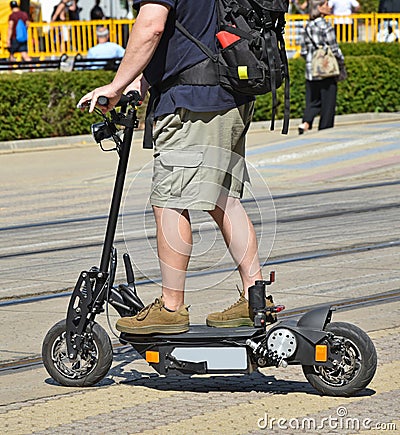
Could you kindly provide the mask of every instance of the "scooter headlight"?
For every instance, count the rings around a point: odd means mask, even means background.
[[[91,130],[94,140],[99,144],[104,140],[112,138],[115,131],[112,130],[112,126],[110,126],[107,122],[103,121],[104,122],[99,122],[91,125]]]

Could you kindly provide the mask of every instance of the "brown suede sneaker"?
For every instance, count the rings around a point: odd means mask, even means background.
[[[228,308],[221,312],[212,313],[207,316],[206,323],[208,326],[217,327],[229,327],[252,326],[254,325],[253,320],[253,314],[252,314],[247,300],[244,296],[244,291],[240,292],[240,296],[239,300]],[[267,313],[267,323],[273,323],[276,321],[276,313]],[[266,306],[270,307],[274,306],[272,296],[268,296],[266,299]]]
[[[240,296],[239,300],[229,307],[221,312],[212,313],[207,316],[206,322],[208,326],[217,327],[232,327],[249,326],[253,326],[253,322],[250,316],[249,306],[247,300],[244,296],[244,291],[240,292]]]
[[[116,328],[118,331],[132,334],[144,335],[157,333],[160,334],[169,334],[182,333],[189,330],[189,316],[188,307],[184,305],[178,310],[171,312],[166,310],[162,298],[157,298],[154,302],[142,309],[136,316],[130,317],[123,317],[117,321]]]

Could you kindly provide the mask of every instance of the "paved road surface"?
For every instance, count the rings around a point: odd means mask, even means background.
[[[0,424],[6,434],[43,433],[77,434],[142,433],[156,434],[225,433],[243,434],[264,433],[394,433],[399,431],[399,301],[338,312],[333,319],[353,322],[369,332],[378,350],[379,364],[377,375],[367,390],[353,399],[319,397],[306,382],[299,368],[265,369],[250,376],[159,378],[135,353],[124,348],[116,351],[112,370],[97,388],[69,389],[55,385],[41,366],[0,371]],[[400,232],[398,217],[399,198],[400,118],[394,115],[389,119],[357,117],[338,118],[337,128],[298,137],[293,129],[288,138],[260,129],[263,125],[255,125],[249,137],[248,159],[253,168],[253,188],[258,200],[246,203],[262,241],[260,249],[266,270],[276,269],[278,280],[271,290],[277,301],[291,308],[358,297],[372,296],[399,289],[400,273],[398,265]],[[67,141],[59,147],[52,141],[37,143],[35,152],[1,153],[1,186],[0,258],[3,278],[0,288],[1,333],[0,344],[0,362],[4,364],[39,356],[42,338],[51,325],[65,316],[68,297],[5,306],[10,298],[46,294],[70,289],[81,269],[97,263],[114,170],[112,162],[115,158],[99,152],[82,137],[74,145]],[[192,304],[191,323],[203,323],[207,312],[225,307],[234,301],[238,278],[210,222],[195,214],[195,257],[192,265],[187,302]],[[117,235],[121,252],[126,244],[136,259],[141,294],[147,303],[159,292],[158,284],[144,284],[148,277],[157,280],[157,265],[153,250],[151,215],[143,217],[149,180],[151,155],[141,150],[137,140],[130,166],[129,193],[124,203],[124,219]],[[316,426],[301,432],[305,416]],[[110,331],[104,315],[99,321]],[[111,313],[111,326],[117,318]],[[39,150],[37,145],[50,145]]]

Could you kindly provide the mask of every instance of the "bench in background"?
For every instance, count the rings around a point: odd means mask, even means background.
[[[59,59],[23,61],[16,61],[0,60],[0,71],[7,71],[11,72],[18,71],[42,71],[61,70],[63,71],[90,70],[100,69],[112,71],[117,71],[117,70],[122,59],[120,58],[88,59],[83,57],[79,54],[72,58],[70,58],[64,53]]]

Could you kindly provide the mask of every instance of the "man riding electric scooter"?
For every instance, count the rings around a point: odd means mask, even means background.
[[[206,55],[190,40],[175,29],[175,20],[179,21],[208,47],[214,48],[217,21],[215,4],[213,0],[183,1],[167,0],[145,1],[137,0],[133,3],[139,6],[139,12],[128,43],[125,56],[111,84],[98,88],[84,96],[79,104],[89,103],[92,112],[100,95],[109,98],[108,106],[101,109],[104,113],[114,106],[124,91],[135,88],[144,97],[150,82],[152,113],[156,121],[152,137],[154,148],[154,169],[151,201],[157,228],[157,246],[162,278],[162,296],[135,316],[118,319],[117,326],[118,331],[134,334],[181,333],[189,330],[189,314],[184,302],[185,279],[192,247],[192,235],[189,210],[206,210],[218,225],[239,272],[243,287],[239,300],[227,310],[207,316],[207,325],[217,327],[252,326],[252,322],[247,297],[248,288],[258,280],[262,280],[254,228],[240,201],[244,184],[248,179],[245,161],[245,136],[252,118],[254,97],[229,92],[219,85],[208,86],[180,85],[172,86],[160,91],[160,85],[187,68],[204,60]]]
[[[107,332],[95,320],[110,304],[121,317],[117,322],[120,343],[131,345],[160,375],[231,374],[249,374],[259,368],[301,365],[307,379],[322,395],[351,396],[366,387],[374,376],[377,360],[374,345],[366,333],[351,323],[331,322],[333,309],[330,305],[315,307],[298,318],[287,318],[276,322],[275,314],[283,307],[272,307],[273,301],[266,297],[266,287],[274,281],[274,272],[266,281],[262,279],[257,250],[255,231],[240,201],[248,176],[244,159],[245,136],[250,123],[253,107],[253,98],[229,92],[213,82],[204,66],[221,58],[213,55],[217,17],[214,6],[226,6],[228,16],[238,18],[234,25],[220,26],[224,42],[234,50],[245,47],[245,58],[232,67],[227,64],[216,70],[229,74],[233,70],[235,79],[247,86],[252,76],[264,92],[272,91],[272,101],[276,103],[276,88],[288,81],[287,60],[283,52],[284,2],[257,0],[197,0],[174,0],[136,1],[140,8],[122,63],[111,84],[94,90],[83,97],[78,105],[102,116],[102,121],[92,125],[92,136],[101,147],[104,139],[112,139],[119,159],[99,267],[94,266],[81,272],[72,293],[65,318],[54,325],[45,336],[42,347],[42,357],[46,371],[61,385],[78,387],[94,385],[107,375],[113,360],[113,346]],[[154,168],[151,198],[157,229],[157,244],[162,276],[162,297],[146,307],[137,294],[132,263],[127,252],[123,256],[127,283],[116,283],[117,249],[113,246],[134,130],[138,126],[137,108],[151,83],[145,142],[154,144]],[[240,273],[243,289],[239,300],[224,312],[209,314],[206,325],[189,325],[189,314],[184,302],[185,277],[192,246],[192,237],[189,212],[193,209],[206,210],[219,226]],[[253,49],[271,54],[266,70],[252,67],[247,55]],[[251,20],[251,30],[247,32],[240,26]],[[284,117],[283,132],[287,131],[288,117]]]

